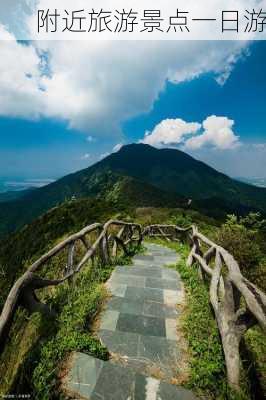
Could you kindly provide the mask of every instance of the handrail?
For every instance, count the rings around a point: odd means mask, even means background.
[[[117,256],[119,245],[126,255],[128,252],[128,246],[135,241],[140,245],[144,237],[161,237],[167,240],[185,240],[189,242],[191,250],[187,260],[187,266],[197,265],[201,277],[209,286],[210,301],[212,306],[221,338],[227,371],[228,383],[234,390],[239,390],[241,360],[239,350],[240,340],[248,329],[258,323],[265,332],[266,328],[266,295],[242,275],[238,263],[231,254],[198,231],[198,228],[194,225],[184,228],[171,224],[167,225],[155,224],[143,227],[140,224],[115,220],[110,220],[103,224],[97,223],[87,226],[80,231],[70,236],[43,255],[31,265],[27,271],[16,281],[10,291],[0,316],[0,351],[3,350],[12,322],[16,309],[21,306],[27,309],[30,313],[35,311],[46,312],[51,312],[46,305],[40,302],[34,290],[51,286],[56,286],[70,280],[73,276],[79,272],[89,259],[93,260],[98,250],[102,264],[108,264],[112,258]],[[67,263],[63,276],[58,279],[43,279],[35,274],[55,256],[67,248]],[[75,245],[80,240],[86,252],[74,268],[75,254]],[[96,233],[96,239],[88,238],[88,236]],[[118,228],[118,232],[114,231]]]
[[[166,226],[166,231],[162,232],[163,226],[159,225],[154,225],[146,228],[146,232],[151,232],[151,236],[155,236],[159,235],[169,238],[169,228],[172,232],[174,240],[176,232],[186,234],[186,239],[190,242],[191,250],[187,260],[187,266],[197,265],[199,270],[199,275],[209,286],[209,292],[210,300],[220,334],[224,353],[227,372],[228,383],[230,387],[237,391],[240,391],[240,371],[241,361],[239,348],[240,342],[247,330],[256,324],[260,325],[263,331],[266,332],[266,295],[258,288],[244,277],[241,272],[238,263],[230,253],[222,247],[215,243],[198,231],[195,225],[185,228],[181,228],[171,225]],[[205,248],[203,251],[203,244]]]
[[[33,263],[23,275],[15,282],[10,291],[2,310],[0,317],[0,353],[4,347],[13,319],[16,309],[20,306],[24,307],[31,313],[37,311],[51,313],[51,310],[44,304],[40,302],[36,295],[35,290],[51,286],[56,286],[72,279],[82,268],[89,260],[94,258],[95,254],[99,249],[101,262],[107,265],[110,261],[110,257],[109,247],[113,246],[112,256],[116,257],[119,245],[123,248],[124,253],[128,254],[128,247],[136,238],[132,236],[137,233],[137,242],[140,244],[142,240],[142,229],[139,224],[126,222],[117,220],[109,220],[103,225],[99,223],[95,223],[87,226],[78,232],[70,236],[55,246]],[[60,279],[43,279],[35,274],[39,270],[57,255],[66,249],[68,249],[67,264]],[[73,264],[75,252],[75,245],[79,240],[85,248],[85,253],[75,268]],[[114,230],[117,227],[124,227],[122,235],[107,235],[110,229]],[[87,236],[96,233],[96,238],[92,244]]]

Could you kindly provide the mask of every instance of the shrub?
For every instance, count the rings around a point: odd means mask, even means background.
[[[248,217],[240,219],[233,215],[229,215],[225,224],[223,224],[215,236],[214,240],[232,254],[238,262],[241,270],[245,276],[249,279],[255,274],[255,269],[263,259],[263,255],[258,242],[258,228],[251,213]]]

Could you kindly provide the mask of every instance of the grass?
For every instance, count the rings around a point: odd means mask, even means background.
[[[113,266],[93,268],[88,265],[78,276],[74,286],[63,285],[58,287],[55,291],[45,295],[45,299],[57,312],[58,317],[53,321],[36,314],[27,319],[24,311],[19,310],[16,317],[12,328],[10,341],[0,363],[0,376],[6,376],[5,382],[0,386],[4,388],[3,393],[10,391],[10,382],[13,382],[14,393],[32,393],[33,398],[43,400],[56,398],[60,396],[57,381],[58,374],[69,353],[73,351],[81,351],[103,359],[108,357],[107,351],[94,336],[90,329],[92,322],[103,304],[106,294],[103,284],[111,274]],[[160,240],[151,240],[175,249],[181,256],[180,262],[174,267],[178,270],[185,286],[187,297],[187,304],[182,321],[182,327],[188,343],[189,353],[190,374],[186,386],[205,398],[212,399],[235,399],[234,395],[228,390],[222,347],[219,334],[209,301],[208,289],[199,278],[196,268],[187,268],[185,262],[189,250],[187,246],[176,242],[167,242]],[[254,356],[254,365],[258,366],[262,375],[266,376],[265,365],[265,345],[262,334],[255,328],[249,331],[246,337],[247,344]],[[185,225],[190,221],[177,219],[173,213],[169,216],[169,222],[177,222]],[[115,260],[115,264],[126,264],[130,263],[130,257],[120,257]],[[59,261],[55,261],[56,265],[52,265],[48,268],[54,273],[61,267]],[[145,210],[142,210],[141,219],[147,218]],[[202,220],[202,228],[210,229]],[[161,219],[161,214],[165,210],[159,210],[158,215]],[[243,394],[242,398],[251,398]],[[142,246],[139,251],[144,251]]]
[[[31,393],[32,397],[42,400],[54,399],[57,395],[57,377],[61,364],[71,351],[81,351],[95,356],[102,359],[108,359],[108,354],[107,349],[101,345],[98,339],[94,337],[90,330],[90,326],[92,321],[101,307],[107,294],[102,283],[110,276],[112,270],[112,266],[101,268],[101,270],[97,277],[93,271],[89,268],[85,268],[78,276],[74,286],[63,285],[58,287],[53,296],[49,298],[48,304],[57,311],[57,317],[54,319],[48,318],[36,313],[31,316],[25,328],[32,340],[35,336],[35,345],[26,352],[24,360],[19,369],[14,383],[15,393]],[[27,344],[22,340],[19,345],[22,346]]]
[[[226,378],[223,352],[216,323],[212,315],[212,311],[209,302],[209,296],[208,291],[204,284],[200,281],[197,270],[192,268],[188,269],[183,258],[177,267],[185,286],[187,297],[187,308],[183,320],[183,328],[188,342],[190,354],[190,377],[187,385],[189,388],[214,399],[225,398],[224,393]]]
[[[228,388],[226,376],[226,371],[222,345],[220,339],[219,333],[209,300],[209,289],[200,278],[196,267],[187,268],[186,262],[189,252],[189,248],[186,244],[182,244],[178,242],[168,242],[161,240],[156,240],[157,243],[167,246],[177,251],[181,258],[177,265],[171,266],[178,270],[185,287],[186,295],[186,306],[181,323],[188,345],[190,370],[188,379],[185,386],[206,399],[233,400],[248,399],[252,398],[247,394],[247,384],[243,376],[243,389],[241,394],[235,394]]]
[[[34,397],[42,400],[51,399],[51,393],[56,393],[56,380],[60,366],[67,355],[72,351],[81,351],[87,353],[104,360],[108,358],[108,353],[106,348],[102,346],[98,339],[93,336],[88,330],[91,322],[93,318],[97,313],[101,306],[105,297],[105,292],[101,284],[92,284],[88,275],[86,273],[77,281],[78,289],[64,294],[68,296],[68,301],[62,308],[62,310],[55,325],[50,326],[50,334],[45,342],[40,347],[37,351],[37,358],[35,350],[33,353],[33,360],[38,360],[34,369],[32,378],[33,392]]]
[[[0,371],[7,376],[5,384],[1,385],[2,393],[30,393],[32,397],[41,400],[55,399],[61,398],[60,391],[58,387],[58,376],[65,360],[72,351],[80,351],[104,360],[108,359],[108,351],[94,335],[91,328],[93,321],[101,309],[105,299],[108,295],[103,284],[110,276],[115,264],[126,264],[130,262],[130,257],[119,256],[112,265],[104,266],[88,264],[77,276],[76,280],[72,285],[64,284],[44,294],[45,302],[58,313],[56,318],[48,318],[36,313],[31,316],[26,320],[26,313],[19,309],[4,358],[9,361],[5,367],[0,365]],[[16,373],[11,372],[15,364]],[[13,382],[13,391],[9,382]],[[13,352],[16,346],[17,351]],[[52,266],[56,270],[57,266]]]
[[[265,336],[262,331],[257,325],[251,329],[249,329],[245,335],[246,357],[249,362],[248,368],[249,366],[250,378],[252,384],[251,388],[256,394],[257,398],[264,398],[266,391],[266,345]]]

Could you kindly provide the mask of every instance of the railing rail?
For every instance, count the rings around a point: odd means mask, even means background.
[[[37,297],[35,290],[51,286],[56,286],[72,279],[90,259],[93,261],[97,251],[103,264],[107,264],[111,261],[111,257],[117,257],[119,245],[127,255],[129,244],[136,241],[139,245],[142,240],[142,227],[138,224],[115,220],[110,220],[103,225],[99,223],[95,223],[88,226],[59,243],[33,263],[23,275],[15,282],[10,291],[2,310],[0,317],[0,351],[3,350],[16,310],[20,306],[25,308],[31,313],[37,311],[51,313],[49,307],[40,301]],[[66,265],[61,272],[61,277],[57,279],[45,279],[40,277],[36,274],[56,256],[66,250],[67,254],[67,260]],[[80,261],[75,266],[74,264],[76,245],[80,241],[85,251]],[[120,228],[118,235],[115,231]]]
[[[239,391],[240,371],[241,360],[239,349],[240,342],[247,330],[258,323],[265,332],[266,328],[266,295],[242,275],[238,264],[232,255],[223,248],[212,241],[198,231],[197,227],[193,225],[186,228],[181,228],[175,225],[156,224],[143,227],[139,224],[115,220],[110,220],[104,225],[97,223],[88,226],[77,233],[70,236],[35,261],[29,268],[14,284],[9,293],[0,317],[0,352],[4,347],[16,309],[20,306],[24,307],[31,313],[35,311],[50,313],[50,309],[37,298],[35,290],[51,286],[56,286],[72,279],[90,259],[93,261],[98,251],[102,264],[108,264],[112,258],[117,256],[119,246],[127,255],[130,244],[134,242],[140,245],[145,235],[152,238],[161,237],[168,241],[175,241],[180,240],[189,242],[191,249],[187,262],[188,269],[194,265],[198,266],[199,274],[209,287],[210,300],[220,334],[224,353],[229,386]],[[46,264],[63,251],[67,252],[67,261],[61,277],[57,279],[44,279],[35,274],[42,269]],[[75,253],[78,241],[80,241],[85,251],[80,261],[75,264]]]
[[[172,236],[175,241],[176,239],[174,232],[185,235],[185,239],[189,241],[191,249],[187,262],[187,267],[198,266],[199,275],[206,283],[209,287],[209,291],[210,301],[212,306],[219,331],[223,347],[228,381],[229,386],[235,390],[240,390],[240,373],[241,361],[239,347],[244,335],[248,329],[257,324],[266,332],[266,295],[258,288],[244,277],[241,272],[238,263],[230,253],[220,246],[215,243],[198,231],[197,227],[193,225],[184,229],[169,224],[165,229],[160,225],[154,225],[149,227],[145,228],[147,232],[151,232],[153,236],[160,235],[169,239],[169,229],[172,230]]]

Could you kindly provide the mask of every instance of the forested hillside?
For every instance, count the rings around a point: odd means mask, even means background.
[[[14,201],[1,203],[0,212],[0,236],[15,230],[52,208],[72,198],[96,197],[103,199],[111,199],[117,202],[130,203],[132,198],[134,206],[183,206],[192,199],[191,207],[217,218],[223,219],[227,213],[234,212],[238,214],[245,214],[251,211],[260,211],[266,214],[266,189],[256,187],[234,180],[203,163],[178,150],[166,149],[156,149],[148,145],[138,144],[126,145],[119,151],[88,168],[69,175],[44,187],[37,189]]]

